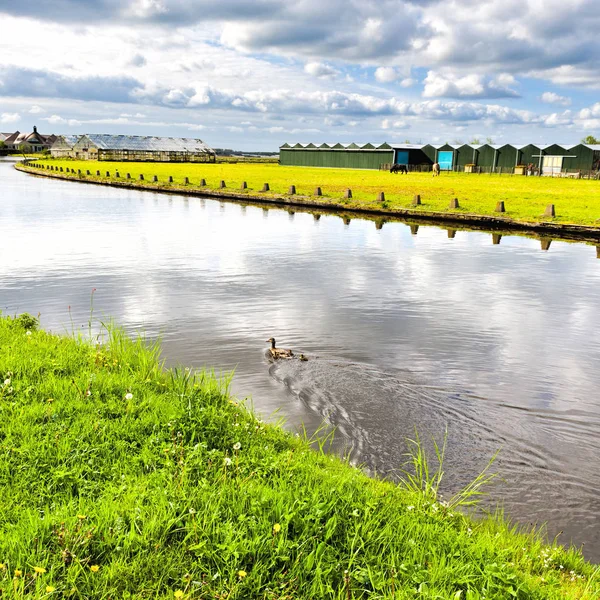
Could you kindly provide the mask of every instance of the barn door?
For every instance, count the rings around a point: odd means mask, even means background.
[[[395,163],[397,164],[408,165],[409,159],[409,152],[407,151],[400,150],[396,150]]]
[[[453,151],[439,151],[438,154],[438,161],[441,170],[452,170],[453,166]]]
[[[561,173],[562,169],[563,156],[544,156],[543,158],[542,175],[547,176],[553,176]]]

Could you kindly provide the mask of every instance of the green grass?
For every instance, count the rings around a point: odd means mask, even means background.
[[[521,534],[499,516],[474,521],[437,497],[438,470],[427,471],[419,444],[413,454],[415,473],[399,486],[368,478],[361,471],[273,425],[267,425],[227,394],[227,379],[183,369],[165,370],[160,361],[160,345],[131,340],[113,326],[103,333],[104,344],[37,331],[32,317],[0,318],[0,598],[149,598],[274,599],[445,598],[592,599],[600,595],[597,571],[577,550],[544,544],[537,533]],[[465,497],[455,496],[454,504],[474,498],[470,489]]]
[[[104,176],[108,170],[113,178],[117,170],[123,178],[128,171],[137,185],[140,173],[144,174],[147,183],[151,183],[152,175],[158,175],[159,184],[170,187],[184,186],[184,177],[190,177],[190,187],[197,186],[201,178],[206,179],[209,188],[217,189],[220,181],[225,180],[228,189],[239,192],[242,182],[246,181],[249,188],[242,193],[257,195],[264,183],[269,183],[273,193],[286,194],[290,185],[295,185],[298,194],[311,196],[318,185],[322,188],[325,202],[344,202],[349,208],[356,207],[378,209],[383,205],[376,201],[378,192],[384,191],[386,200],[384,208],[409,208],[421,211],[455,212],[499,216],[494,211],[498,201],[505,201],[507,211],[502,215],[518,221],[533,222],[542,220],[563,223],[600,226],[600,181],[504,175],[486,175],[455,173],[445,173],[434,179],[430,173],[412,173],[408,175],[393,175],[387,172],[345,169],[329,169],[245,163],[231,164],[117,163],[67,160],[48,160],[45,164],[92,171],[92,179],[107,179],[94,176],[98,168]],[[547,204],[555,203],[557,215],[555,219],[542,217]],[[449,201],[456,197],[461,205],[458,210],[449,210]],[[423,204],[419,207],[411,206],[414,194],[420,194]],[[348,188],[352,190],[353,198],[347,201],[343,200],[344,191]],[[169,186],[168,176],[173,176],[174,182]]]

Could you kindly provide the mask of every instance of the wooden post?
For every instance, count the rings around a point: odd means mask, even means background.
[[[184,184],[187,185],[189,184],[189,177],[185,177],[184,180]]]
[[[346,189],[345,193],[344,194],[344,198],[349,199],[353,198],[352,197],[352,193],[351,189]]]
[[[555,211],[555,206],[556,205],[552,204],[547,205],[547,206],[543,216],[548,217],[554,217],[556,216]]]
[[[550,247],[552,240],[551,238],[540,238],[541,248],[544,251],[548,251]]]
[[[317,196],[322,196],[322,191],[321,187],[317,187],[314,192],[314,195]]]
[[[144,181],[144,175],[142,174],[139,175],[139,180],[142,181]]]
[[[127,173],[126,175],[126,179],[131,179],[131,177],[130,173]]]
[[[106,177],[110,177],[110,173],[108,170],[106,173]]]
[[[417,224],[410,224],[410,229],[411,235],[416,236],[418,232],[419,228],[419,225]]]
[[[206,181],[203,177],[200,181],[199,185],[202,187],[206,186],[207,184],[206,185]]]
[[[501,241],[502,237],[502,234],[499,234],[495,233],[497,234],[492,234],[492,241],[493,245],[499,245]]]
[[[455,198],[450,201],[449,209],[458,209],[459,207],[459,202],[457,198]]]
[[[501,213],[505,212],[505,205],[504,201],[498,201],[496,205],[495,212],[501,212]]]
[[[157,175],[153,175],[153,182],[158,182],[158,178]]]
[[[81,169],[78,169],[77,173],[79,177],[80,175],[81,177]]]
[[[241,190],[243,190],[247,189],[247,182],[245,181],[243,181],[241,185]]]
[[[90,170],[86,170],[86,175],[88,176],[92,175],[91,174]]]
[[[289,188],[288,194],[291,195],[295,195],[296,193],[296,187],[295,185],[291,185]]]
[[[414,206],[421,205],[421,198],[418,194],[414,196],[412,203]]]
[[[173,177],[171,176],[169,176],[168,182],[171,183],[173,183]]]
[[[115,176],[116,178],[120,178],[120,173],[117,171],[116,170]]]
[[[381,192],[379,192],[377,197],[377,201],[382,202],[382,203],[385,202],[385,194],[382,190]]]
[[[271,190],[270,189],[269,183],[264,183],[263,187],[261,191],[263,192],[267,192]]]
[[[226,184],[224,180],[221,180],[219,186],[219,188],[226,188]]]
[[[96,173],[97,176],[101,176],[100,170],[97,170]]]
[[[63,168],[61,165],[60,170],[60,172],[63,172]]]

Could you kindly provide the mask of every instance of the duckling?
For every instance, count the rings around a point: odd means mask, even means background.
[[[308,359],[304,354],[300,354],[299,356],[299,360],[302,361],[308,361]]]
[[[275,338],[271,337],[266,341],[271,343],[271,347],[269,350],[270,355],[273,359],[288,358],[294,356],[293,352],[289,349],[279,349],[275,347],[276,343]]]

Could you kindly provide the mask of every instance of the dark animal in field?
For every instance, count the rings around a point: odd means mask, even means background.
[[[390,169],[390,173],[398,174],[398,172],[399,172],[403,174],[408,174],[408,170],[407,165],[401,164],[394,164]]]
[[[269,349],[269,353],[270,357],[274,359],[287,358],[294,356],[292,351],[289,349],[282,349],[276,348],[276,342],[275,338],[271,337],[266,341],[271,343],[271,347]]]
[[[440,175],[440,166],[438,162],[434,163],[432,167],[433,175],[434,177]]]

